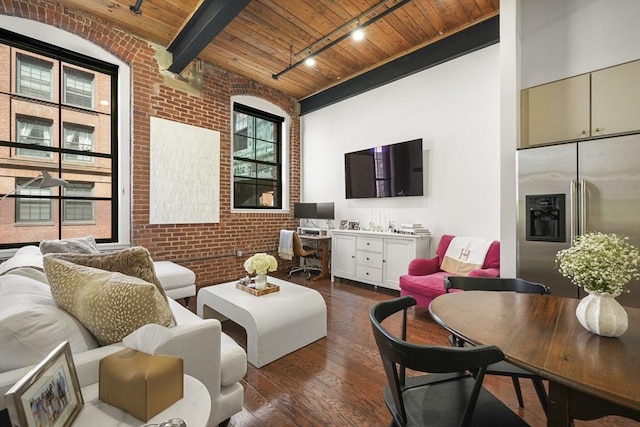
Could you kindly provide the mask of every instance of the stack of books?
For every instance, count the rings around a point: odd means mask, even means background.
[[[430,229],[425,228],[422,224],[416,223],[418,224],[401,224],[400,228],[397,231],[402,234],[428,235],[430,235]]]

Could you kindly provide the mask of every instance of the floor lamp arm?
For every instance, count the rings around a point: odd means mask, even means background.
[[[16,188],[12,191],[6,194],[0,198],[0,202],[6,198],[11,195],[16,193],[22,189],[28,186],[34,182],[39,179],[41,179],[44,177],[41,175],[32,179],[26,183]]]

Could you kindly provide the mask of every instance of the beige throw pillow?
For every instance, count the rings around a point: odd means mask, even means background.
[[[57,305],[70,313],[90,331],[101,346],[119,342],[127,335],[147,324],[154,323],[163,326],[170,326],[173,319],[171,310],[154,285],[138,278],[115,272],[110,272],[80,265],[52,257],[44,257],[44,268],[51,288],[51,292]]]
[[[100,252],[98,248],[94,236],[85,236],[87,237],[75,238],[71,238],[59,240],[45,240],[41,241],[39,247],[42,254],[53,253],[65,253],[88,254],[99,254]]]
[[[149,252],[145,247],[137,246],[115,252],[99,254],[77,254],[69,253],[59,254],[59,253],[45,255],[48,257],[53,257],[71,262],[77,264],[103,270],[122,273],[122,274],[139,278],[147,282],[154,284],[165,300],[168,301],[165,291],[156,275],[153,262]]]

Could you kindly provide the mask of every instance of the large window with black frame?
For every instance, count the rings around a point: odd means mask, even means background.
[[[284,118],[237,103],[233,105],[233,207],[239,209],[282,209],[282,130]]]
[[[0,249],[33,244],[46,239],[57,239],[92,235],[100,242],[116,241],[117,237],[117,116],[117,66],[33,39],[0,29],[0,237]],[[47,186],[46,174],[64,180],[63,186]]]

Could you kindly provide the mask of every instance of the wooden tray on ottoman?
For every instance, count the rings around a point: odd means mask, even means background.
[[[261,296],[280,291],[280,286],[268,283],[266,289],[257,289],[249,287],[240,283],[236,283],[236,288],[251,294],[255,296]]]

